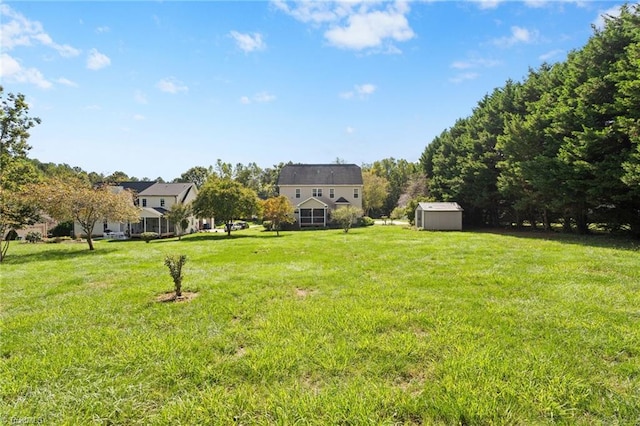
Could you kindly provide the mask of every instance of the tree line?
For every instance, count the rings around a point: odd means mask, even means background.
[[[530,70],[523,82],[509,81],[480,100],[470,116],[460,119],[428,144],[420,159],[420,166],[427,178],[430,198],[445,201],[457,201],[465,208],[465,222],[474,225],[524,224],[541,224],[548,230],[553,223],[561,223],[565,229],[587,234],[591,224],[598,224],[612,231],[628,231],[640,236],[640,5],[623,5],[619,17],[607,16],[603,29],[596,29],[583,49],[570,52],[565,61]]]

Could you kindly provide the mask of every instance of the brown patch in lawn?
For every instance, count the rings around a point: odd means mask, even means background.
[[[295,295],[299,298],[305,298],[311,295],[317,291],[315,290],[300,288],[296,288],[295,291]]]
[[[246,349],[242,346],[240,346],[237,350],[235,354],[235,357],[239,358],[244,356],[246,353]]]
[[[156,297],[156,302],[164,303],[169,302],[188,302],[192,300],[199,295],[197,294],[199,293],[183,291],[181,297],[176,297],[175,292],[170,292],[164,293]]]

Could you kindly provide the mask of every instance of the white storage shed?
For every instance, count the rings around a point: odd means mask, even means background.
[[[462,215],[463,209],[457,202],[421,202],[416,209],[415,214],[415,225],[417,229],[430,230],[462,230]]]

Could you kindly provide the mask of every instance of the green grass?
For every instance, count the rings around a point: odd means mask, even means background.
[[[343,232],[336,230],[283,233],[280,237],[254,229],[236,232],[230,240],[222,234],[197,234],[178,240],[98,242],[94,253],[84,244],[13,244],[1,269],[0,423],[39,421],[44,424],[563,424],[640,424],[640,258],[636,244],[600,237],[472,232],[416,232],[397,226],[376,226]],[[190,302],[158,303],[155,298],[172,289],[172,279],[163,263],[165,254],[187,254],[183,290],[199,293]]]

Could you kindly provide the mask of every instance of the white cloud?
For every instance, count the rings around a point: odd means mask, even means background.
[[[539,56],[540,61],[548,61],[565,53],[565,51],[560,49],[556,49],[551,51],[550,51]]]
[[[339,95],[339,97],[343,98],[348,100],[353,98],[354,96],[354,92],[352,91],[349,91],[345,92],[341,92]]]
[[[493,44],[500,47],[510,47],[516,44],[523,43],[531,43],[535,42],[538,38],[538,32],[534,30],[533,31],[517,26],[512,26],[511,29],[511,35],[507,37],[498,38],[493,40]]]
[[[596,28],[600,29],[604,29],[605,25],[605,16],[619,17],[621,10],[620,11],[621,6],[617,5],[606,10],[599,12],[598,17],[594,20],[593,24]]]
[[[63,57],[69,57],[78,56],[82,51],[66,44],[59,44],[53,41],[51,37],[45,32],[41,23],[37,21],[31,21],[5,4],[0,4],[0,16],[3,18],[0,27],[0,43],[5,50],[11,50],[17,46],[32,46],[35,44],[40,44],[55,50]]]
[[[347,134],[351,134],[355,133],[355,128],[351,127],[352,126],[347,126],[347,129],[346,127],[345,131]]]
[[[147,104],[148,102],[148,100],[146,96],[142,91],[138,90],[137,89],[134,93],[134,101],[140,104]]]
[[[105,33],[110,32],[110,28],[107,26],[99,26],[101,27],[97,27],[95,31],[99,34],[101,33]]]
[[[462,73],[448,80],[450,81],[450,82],[458,84],[463,82],[466,81],[473,80],[479,77],[479,74],[474,72],[469,72],[465,73]]]
[[[451,68],[458,69],[488,68],[494,67],[500,65],[500,61],[488,59],[480,58],[476,58],[463,61],[456,61],[451,64]]]
[[[188,88],[185,84],[178,80],[173,77],[169,77],[161,80],[155,86],[162,91],[167,93],[176,94],[180,92],[187,92]]]
[[[379,47],[385,42],[400,41],[400,42],[409,40],[415,36],[414,32],[410,27],[405,15],[396,10],[393,9],[385,11],[377,11],[361,13],[349,16],[347,25],[333,27],[325,32],[325,38],[333,45],[340,48],[356,50],[360,50]]]
[[[365,99],[376,92],[377,88],[374,84],[367,83],[360,85],[354,85],[354,90],[340,93],[339,96],[340,97],[347,100],[353,99],[357,95],[361,99]]]
[[[254,103],[267,103],[272,102],[276,100],[276,96],[265,91],[257,93],[253,97],[243,96],[239,99],[241,103],[246,105]]]
[[[503,2],[503,0],[471,0],[476,3],[477,3],[480,9],[493,9],[498,8],[499,4]]]
[[[373,94],[376,90],[377,89],[375,85],[371,84],[364,84],[362,85],[356,85],[355,88],[358,94],[362,96],[367,96]]]
[[[524,2],[528,7],[535,8],[540,8],[545,6],[550,2],[547,0],[525,0],[525,2]]]
[[[88,110],[97,111],[102,109],[101,106],[100,106],[96,104],[92,104],[94,105],[89,105],[85,107],[85,110]]]
[[[97,49],[94,48],[90,50],[87,60],[87,68],[93,70],[98,70],[106,67],[110,65],[111,61],[109,57],[104,54],[100,53]]]
[[[131,118],[136,121],[142,121],[146,119],[146,117],[140,114],[136,114]]]
[[[51,88],[53,84],[45,78],[40,71],[35,68],[23,68],[19,61],[5,53],[0,54],[0,77],[5,81],[11,83],[23,83],[32,84],[40,88],[45,89]]]
[[[266,45],[261,34],[257,33],[250,34],[246,34],[240,33],[236,31],[231,31],[228,35],[235,40],[237,47],[246,53],[265,49]]]
[[[265,103],[274,101],[276,98],[276,96],[271,94],[267,92],[260,92],[255,95],[254,98],[255,101],[261,103]]]
[[[78,84],[68,79],[61,77],[61,78],[56,79],[57,83],[67,86],[72,87],[78,87]]]
[[[415,33],[410,26],[407,17],[409,10],[408,3],[404,1],[397,1],[392,3],[369,1],[359,2],[355,1],[339,2],[287,2],[283,0],[276,0],[271,2],[275,7],[299,21],[312,24],[316,28],[324,29],[324,36],[330,45],[340,48],[359,51],[368,50],[377,53],[402,53],[393,43],[407,41],[415,37]]]

